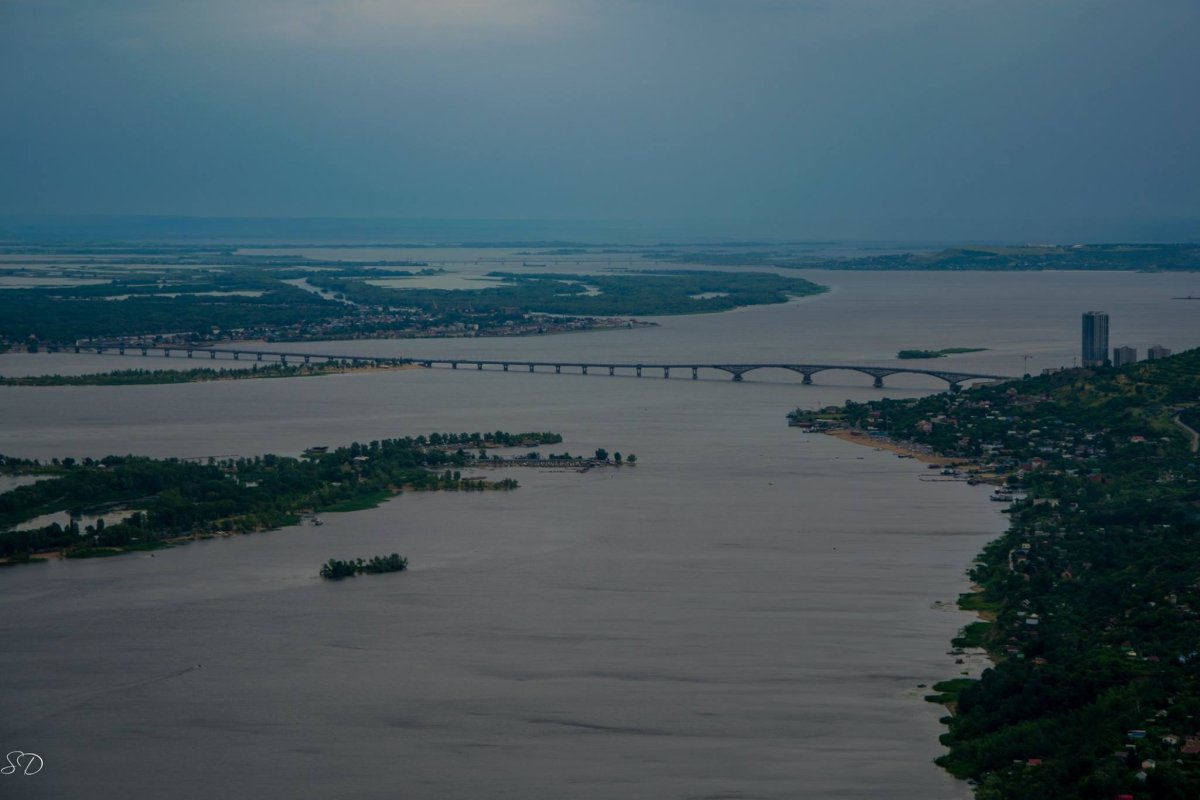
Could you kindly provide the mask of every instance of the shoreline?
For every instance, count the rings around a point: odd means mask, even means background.
[[[909,457],[926,464],[944,465],[970,463],[960,459],[949,458],[920,450],[910,445],[884,438],[871,437],[861,432],[845,428],[823,431],[823,434],[846,442]]]
[[[940,456],[891,439],[880,439],[868,436],[860,431],[843,428],[823,431],[824,434],[845,442],[910,457],[923,463],[940,466],[969,464],[978,468],[977,462]],[[991,624],[996,622],[997,616],[994,610],[978,607],[983,599],[984,587],[972,581],[967,591],[960,593],[953,605],[961,612],[973,615],[976,621]],[[955,648],[949,652],[961,659],[956,666],[963,666],[962,661],[967,656],[981,656],[989,666],[994,666],[1000,662],[999,655],[986,645],[979,645],[977,653],[971,653],[969,648]],[[957,715],[957,691],[948,695],[944,692],[927,695],[924,700],[943,706],[951,716]],[[963,679],[978,681],[978,675],[970,675],[961,670],[958,675],[933,684],[932,689],[937,692],[937,686]],[[998,483],[996,476],[980,477],[981,482]],[[967,622],[960,629],[960,636],[971,623]],[[968,598],[978,598],[977,602],[963,602]]]
[[[950,466],[971,467],[977,470],[969,476],[980,483],[1002,486],[1006,483],[1004,476],[984,471],[982,465],[977,461],[967,458],[956,458],[941,456],[905,442],[884,438],[876,438],[850,429],[842,428],[822,431],[822,433],[845,442],[893,453],[899,456],[910,457],[922,463],[939,466]]]

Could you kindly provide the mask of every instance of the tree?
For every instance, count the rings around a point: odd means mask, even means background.
[[[595,452],[595,456],[596,460],[604,461],[608,461],[608,452],[603,448],[598,448]]]
[[[613,458],[614,461],[618,464],[622,464],[622,454],[619,452],[615,452]]]
[[[634,454],[630,454],[627,458],[627,463],[631,465],[635,465],[637,461],[637,456]]]

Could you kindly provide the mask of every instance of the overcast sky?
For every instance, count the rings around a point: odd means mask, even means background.
[[[1200,3],[1196,0],[102,0],[0,0],[0,213],[640,220],[805,238],[993,238],[1027,240],[1200,234]]]

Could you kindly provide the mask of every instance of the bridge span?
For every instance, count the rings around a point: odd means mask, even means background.
[[[971,381],[1009,380],[1010,376],[903,367],[801,363],[645,363],[637,362],[603,363],[571,360],[551,361],[463,357],[457,356],[429,358],[416,356],[391,357],[281,351],[255,348],[209,347],[168,344],[89,343],[46,348],[51,352],[70,350],[82,354],[130,355],[218,359],[239,361],[245,359],[277,361],[281,364],[296,363],[337,363],[351,365],[446,367],[453,369],[474,367],[478,371],[489,369],[504,371],[525,369],[529,372],[553,370],[558,375],[565,370],[586,375],[592,372],[642,376],[645,370],[669,379],[672,371],[687,374],[694,380],[699,379],[701,369],[728,373],[734,382],[741,382],[745,374],[757,370],[780,369],[802,374],[804,384],[812,384],[814,374],[832,370],[854,371],[872,377],[876,388],[882,388],[884,377],[897,374],[911,374],[931,376],[944,381],[954,390]]]

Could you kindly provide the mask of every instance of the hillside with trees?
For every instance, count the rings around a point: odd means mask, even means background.
[[[980,589],[959,603],[985,616],[967,631],[970,639],[986,647],[995,663],[976,681],[955,681],[937,687],[955,711],[943,740],[950,750],[938,762],[957,776],[977,781],[980,800],[1059,800],[1063,798],[1169,800],[1200,797],[1200,455],[1175,420],[1200,408],[1200,349],[1120,368],[1079,369],[915,400],[886,400],[827,409],[813,416],[969,461],[975,477],[1001,481],[1025,494],[1010,507],[1010,529],[982,552],[970,573]]]

